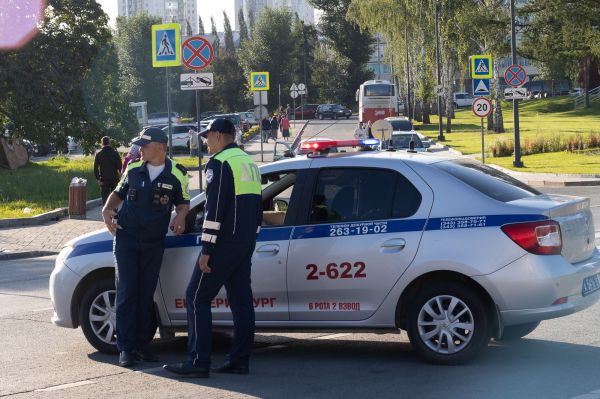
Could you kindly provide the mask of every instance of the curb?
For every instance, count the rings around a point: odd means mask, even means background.
[[[33,251],[11,252],[0,252],[0,261],[13,260],[17,259],[32,258],[55,255],[59,253],[55,251],[47,251],[35,250]]]
[[[0,219],[0,228],[5,228],[38,225],[50,221],[55,221],[68,216],[68,207],[54,209],[55,210],[31,217],[6,219]],[[89,210],[100,205],[101,205],[101,198],[86,201],[86,210]]]
[[[485,164],[505,173],[529,185],[535,186],[556,187],[588,186],[600,186],[600,176],[591,174],[544,174],[550,178],[554,177],[560,180],[552,180],[544,179],[544,176],[535,176],[535,172],[518,172],[493,164]],[[576,180],[578,179],[586,179],[584,180]]]

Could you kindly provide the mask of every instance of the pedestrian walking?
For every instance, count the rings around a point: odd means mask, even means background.
[[[367,123],[367,128],[368,138],[370,139],[374,138],[373,134],[372,133],[372,122],[370,119]]]
[[[278,132],[279,128],[279,124],[278,119],[276,115],[271,114],[270,123],[271,134],[271,138],[275,141],[277,141]]]
[[[189,209],[189,197],[187,172],[185,168],[166,157],[168,137],[161,129],[151,127],[142,131],[132,143],[141,146],[141,160],[129,164],[125,174],[114,191],[110,195],[102,211],[103,220],[109,230],[114,236],[113,249],[115,262],[116,282],[116,325],[117,345],[119,352],[119,366],[130,367],[137,361],[158,361],[157,357],[146,350],[152,337],[151,323],[154,318],[154,306],[153,297],[157,284],[165,246],[165,238],[169,225],[176,236],[185,231],[185,218]],[[175,206],[176,216],[170,223],[172,207]]]
[[[262,139],[264,143],[267,143],[269,138],[270,138],[271,132],[270,133],[271,128],[271,124],[268,116],[265,116],[261,122],[262,132],[263,130],[263,135]]]
[[[354,134],[354,138],[357,139],[364,139],[368,138],[368,132],[366,128],[365,127],[363,122],[359,121],[358,123],[358,127],[355,129]]]
[[[188,361],[165,365],[165,369],[177,374],[193,377],[208,377],[210,373],[212,325],[211,302],[224,285],[233,317],[234,330],[232,346],[225,363],[213,371],[222,373],[249,374],[249,360],[254,340],[255,320],[251,281],[251,259],[262,220],[261,199],[261,179],[259,171],[252,158],[238,148],[234,141],[235,128],[229,120],[219,118],[214,120],[205,132],[211,157],[204,170],[206,177],[206,196],[205,217],[201,239],[202,250],[186,291],[186,298],[188,318]]]
[[[121,170],[121,177],[125,172],[129,163],[134,162],[140,159],[141,155],[140,148],[141,147],[135,144],[132,144],[130,148],[123,161],[123,162]]]
[[[110,146],[110,139],[107,135],[101,138],[102,149],[96,153],[94,160],[94,175],[101,189],[102,204],[105,204],[110,193],[115,189],[120,178],[120,173],[122,165],[121,159],[117,151]]]
[[[290,123],[288,117],[284,114],[281,119],[280,126],[281,126],[282,136],[286,142],[288,140],[290,136]]]
[[[189,135],[189,141],[190,157],[196,157],[199,155],[198,144],[199,143],[198,134],[194,129],[190,128],[188,133]]]

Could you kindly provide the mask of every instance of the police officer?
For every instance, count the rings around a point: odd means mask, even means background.
[[[116,287],[116,316],[117,344],[119,352],[119,365],[125,367],[132,366],[135,361],[158,361],[157,357],[146,351],[151,339],[151,324],[154,317],[153,295],[156,287],[163,256],[165,238],[169,225],[173,204],[177,213],[170,226],[175,235],[183,233],[185,228],[185,218],[189,208],[188,178],[185,168],[166,157],[168,138],[161,129],[151,127],[143,130],[133,143],[141,146],[141,160],[130,163],[118,185],[111,194],[102,212],[103,219],[110,232],[115,236],[113,246],[115,261]],[[120,211],[115,210],[122,204]]]
[[[214,371],[224,373],[245,374],[249,373],[249,358],[253,346],[255,323],[253,300],[251,286],[251,259],[262,220],[261,191],[261,180],[258,168],[251,158],[235,144],[235,127],[229,120],[220,118],[214,120],[202,134],[206,137],[211,158],[205,167],[207,201],[205,209],[205,219],[201,238],[202,250],[197,267],[195,267],[186,292],[188,319],[188,345],[189,359],[181,363],[165,365],[165,369],[178,374],[193,377],[208,377],[210,368],[212,327],[211,302],[224,284],[233,317],[234,328],[233,343],[225,364]]]

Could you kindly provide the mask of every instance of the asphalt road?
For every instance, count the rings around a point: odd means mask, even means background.
[[[288,398],[469,398],[571,398],[586,394],[585,399],[600,398],[600,385],[598,374],[600,367],[600,304],[574,315],[545,322],[526,338],[511,344],[491,343],[483,355],[469,365],[449,367],[424,364],[415,356],[405,334],[258,334],[252,362],[252,374],[247,376],[212,375],[209,380],[175,379],[162,370],[161,364],[143,364],[132,370],[117,367],[116,357],[99,353],[87,343],[81,331],[56,327],[49,322],[52,312],[47,290],[49,274],[53,266],[54,257],[0,262],[0,330],[3,335],[0,356],[0,397],[20,398],[127,397],[131,398],[202,397],[234,398],[243,397]],[[185,358],[185,336],[166,341],[156,340],[151,348],[166,361],[178,361]],[[217,365],[222,360],[229,343],[227,335],[216,333],[214,358]]]

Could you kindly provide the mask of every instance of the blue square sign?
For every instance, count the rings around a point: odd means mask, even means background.
[[[490,79],[486,79],[474,78],[472,81],[473,96],[485,96],[490,95]]]

